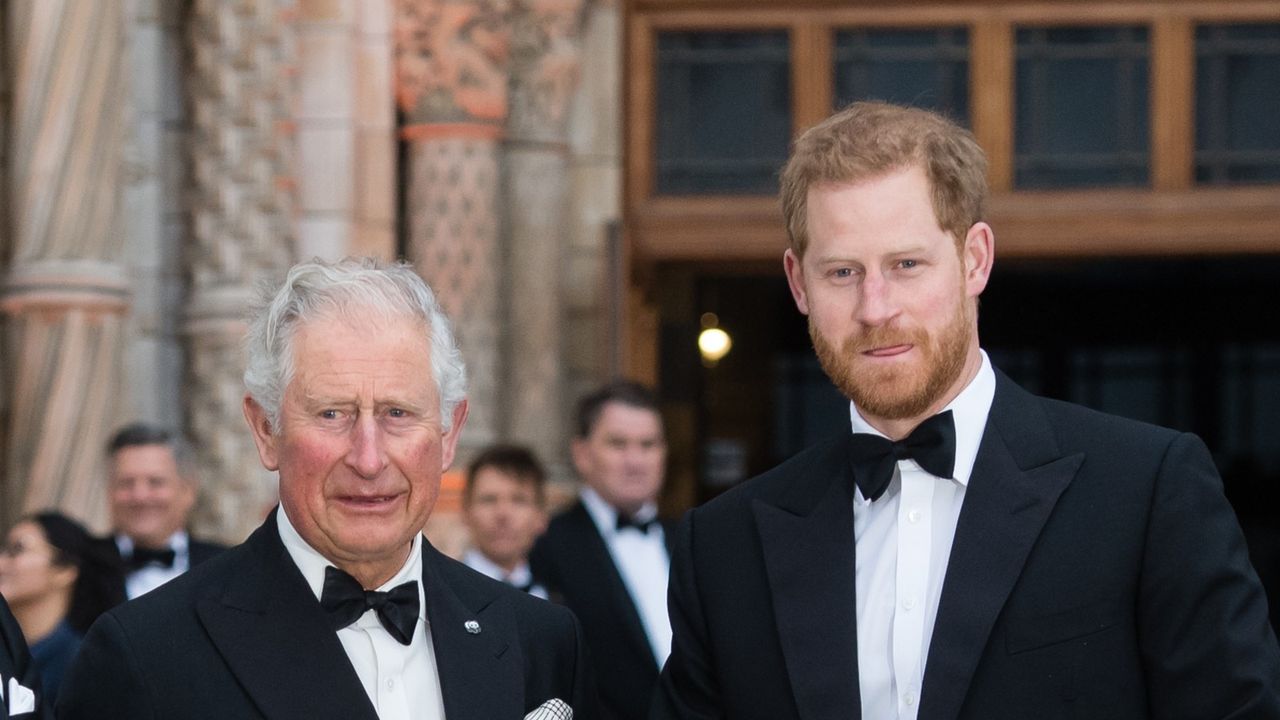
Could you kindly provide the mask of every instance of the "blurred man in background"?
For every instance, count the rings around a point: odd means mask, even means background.
[[[670,529],[658,519],[657,500],[664,482],[666,453],[663,423],[653,391],[634,382],[618,381],[597,390],[580,401],[575,438],[571,448],[574,465],[583,482],[580,501],[553,519],[531,554],[533,573],[548,584],[552,596],[561,600],[578,615],[596,667],[601,701],[606,719],[635,720],[645,717],[658,673],[670,650],[671,630],[666,611]]]
[[[113,536],[126,570],[126,589],[129,599],[135,598],[169,581],[224,550],[224,546],[192,538],[186,528],[197,494],[197,482],[189,448],[184,441],[165,429],[136,422],[120,429],[109,443],[109,502]]]
[[[468,469],[463,497],[463,518],[470,532],[471,544],[463,559],[468,566],[494,579],[502,581],[543,599],[548,599],[547,589],[535,580],[528,563],[528,555],[536,540],[546,527],[545,471],[531,451],[523,447],[508,445],[497,445],[484,450],[473,460]]]

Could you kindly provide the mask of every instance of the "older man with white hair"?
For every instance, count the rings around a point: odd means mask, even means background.
[[[293,267],[280,290],[266,298],[249,331],[244,410],[264,466],[280,475],[280,506],[245,543],[100,620],[89,633],[59,701],[59,718],[159,718],[440,719],[594,716],[593,699],[577,623],[572,613],[485,577],[436,551],[420,533],[438,498],[442,472],[451,464],[467,411],[464,367],[449,326],[431,291],[408,266],[350,260],[332,264],[315,261]]]

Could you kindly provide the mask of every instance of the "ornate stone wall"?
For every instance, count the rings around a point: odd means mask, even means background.
[[[9,520],[23,512],[55,505],[101,526],[103,517],[102,486],[98,481],[103,441],[114,423],[123,313],[127,309],[128,285],[120,260],[124,241],[118,221],[127,85],[123,59],[124,3],[118,0],[88,3],[71,0],[11,0],[4,5],[6,65],[11,84],[12,112],[6,140],[10,264],[0,293],[10,410],[5,432],[5,491],[0,512]]]
[[[475,449],[496,440],[502,431],[499,401],[503,370],[499,341],[503,322],[500,283],[503,273],[499,219],[500,211],[499,143],[507,116],[508,61],[510,40],[509,3],[504,0],[398,0],[395,22],[396,54],[396,99],[404,118],[401,135],[409,144],[407,176],[408,256],[436,292],[452,321],[469,371],[470,418],[461,440],[463,460]]]
[[[530,443],[562,476],[567,410],[581,383],[602,379],[599,367],[574,360],[600,346],[598,336],[573,329],[599,299],[600,255],[595,209],[609,190],[607,173],[583,168],[580,153],[597,153],[594,142],[581,143],[582,94],[577,91],[585,0],[188,0],[12,0],[4,5],[0,107],[7,107],[0,163],[10,226],[0,233],[0,306],[4,313],[5,346],[0,354],[0,418],[24,419],[3,424],[0,458],[7,479],[0,515],[54,503],[102,524],[101,448],[109,431],[133,418],[183,426],[196,442],[206,482],[196,529],[238,541],[275,499],[274,480],[259,464],[240,411],[243,321],[258,282],[278,274],[301,254],[406,254],[432,284],[456,324],[471,375],[472,418],[463,439],[463,462],[474,448],[502,438]],[[403,247],[397,248],[396,131],[404,143]],[[616,54],[617,34],[599,46]]]
[[[197,441],[197,454],[206,480],[194,523],[199,530],[232,542],[240,540],[259,523],[276,498],[275,478],[261,467],[241,411],[244,321],[259,283],[279,276],[294,261],[295,205],[293,87],[296,70],[294,35],[295,5],[288,0],[195,0],[188,25],[192,64],[189,86],[193,116],[192,157],[192,246],[187,261],[192,285],[185,323],[189,359],[188,428]]]

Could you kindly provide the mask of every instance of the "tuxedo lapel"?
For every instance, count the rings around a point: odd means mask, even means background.
[[[832,442],[814,461],[793,473],[791,490],[777,502],[755,499],[753,507],[773,601],[779,637],[799,713],[804,720],[847,720],[860,718],[857,654],[852,479],[843,442]]]
[[[609,607],[620,609],[617,619],[621,624],[632,652],[652,664],[654,675],[660,670],[653,658],[653,652],[634,601],[628,591],[603,537],[585,506],[580,501],[571,511],[570,517],[576,530],[584,560],[584,568],[590,568],[595,576],[603,579],[609,596],[606,601]],[[664,534],[671,537],[664,526]],[[670,540],[668,539],[668,551],[670,554]]]
[[[957,717],[993,625],[1020,574],[1031,549],[1060,496],[1078,471],[1083,455],[1060,456],[1051,428],[1036,399],[997,371],[997,390],[958,522],[939,605],[924,678],[919,716],[923,720]]]
[[[519,644],[512,615],[498,599],[498,589],[458,570],[462,567],[443,556],[423,539],[423,585],[426,598],[428,619],[440,682],[446,717],[450,720],[485,720],[523,716],[522,700],[524,696]]]
[[[206,597],[197,604],[197,612],[212,641],[239,682],[265,717],[274,720],[315,720],[321,718],[344,718],[376,720],[377,716],[335,632],[329,626],[319,604],[281,542],[274,514],[244,543],[248,558],[242,571],[230,579],[223,594]]]

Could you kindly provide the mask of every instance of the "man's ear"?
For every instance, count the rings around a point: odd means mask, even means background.
[[[469,405],[468,400],[464,398],[452,410],[452,424],[448,432],[442,434],[442,472],[448,469],[452,463],[455,456],[458,441],[469,412]]]
[[[244,415],[248,423],[263,466],[270,471],[279,470],[277,440],[266,412],[257,401],[247,394],[242,403]]]
[[[179,480],[180,491],[182,495],[181,502],[183,506],[183,515],[188,517],[195,504],[198,496],[198,487],[195,478],[183,476]]]
[[[990,226],[984,222],[979,222],[971,226],[965,237],[961,258],[964,265],[966,293],[967,297],[976,298],[983,292],[989,280],[994,260],[994,235]]]
[[[809,315],[809,308],[805,286],[802,259],[789,247],[784,253],[784,269],[793,298],[799,311],[805,315]]]
[[[591,464],[590,455],[588,451],[588,438],[575,437],[571,440],[570,447],[571,459],[573,463],[574,467],[580,478],[589,475]]]

